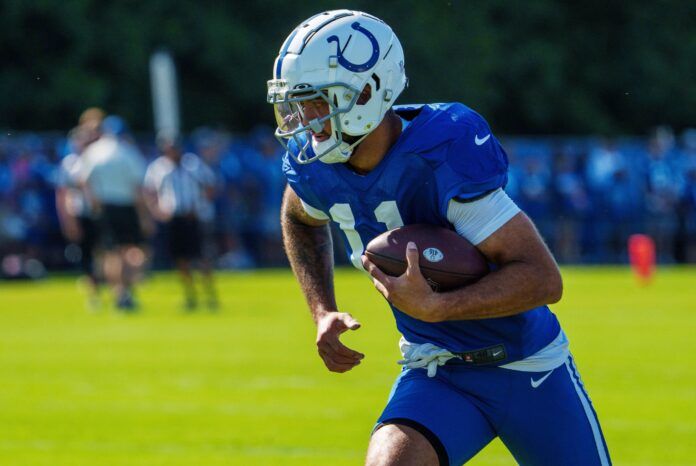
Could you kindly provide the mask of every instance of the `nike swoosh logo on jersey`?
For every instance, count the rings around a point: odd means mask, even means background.
[[[551,370],[544,376],[536,381],[532,378],[530,378],[532,388],[536,388],[540,386],[551,374],[554,370]]]
[[[489,133],[488,135],[480,139],[479,139],[478,135],[475,135],[475,143],[478,147],[479,146],[483,144],[490,138],[491,134]]]

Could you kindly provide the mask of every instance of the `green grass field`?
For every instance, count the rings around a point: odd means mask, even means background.
[[[142,313],[122,317],[108,309],[95,313],[86,311],[74,277],[54,278],[37,283],[0,283],[0,466],[191,465],[361,465],[371,428],[385,402],[398,368],[397,338],[390,313],[370,283],[360,274],[346,270],[337,274],[339,304],[360,320],[364,327],[344,338],[348,344],[368,355],[361,366],[346,375],[326,372],[314,348],[314,329],[295,281],[287,270],[218,276],[223,305],[219,313],[186,314],[179,310],[180,296],[175,276],[164,274],[149,279],[141,288]],[[554,308],[571,339],[571,347],[600,417],[615,465],[696,465],[696,291],[696,269],[662,269],[651,287],[637,287],[627,268],[565,268],[565,298]],[[507,465],[515,462],[497,440],[469,464],[479,465]]]

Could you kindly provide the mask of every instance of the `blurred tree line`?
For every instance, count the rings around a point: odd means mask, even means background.
[[[203,124],[221,124],[233,130],[245,130],[259,123],[273,124],[272,110],[265,103],[265,84],[282,41],[300,21],[321,10],[347,7],[367,11],[387,21],[395,30],[404,46],[411,85],[399,102],[464,101],[488,118],[497,131],[509,133],[642,133],[655,124],[670,124],[679,129],[696,123],[696,2],[687,0],[585,1],[533,0],[405,1],[334,0],[294,2],[269,0],[244,1],[180,0],[0,0],[0,127],[31,130],[70,128],[83,108],[95,104],[126,117],[135,129],[149,130],[152,126],[148,63],[151,52],[161,46],[173,51],[178,68],[183,123],[187,129]]]

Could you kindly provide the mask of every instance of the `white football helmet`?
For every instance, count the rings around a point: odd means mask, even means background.
[[[357,144],[379,125],[388,110],[407,85],[404,64],[404,54],[399,40],[387,24],[375,17],[362,12],[346,10],[334,10],[315,15],[302,23],[290,34],[283,44],[274,65],[274,78],[268,81],[267,101],[273,105],[278,126],[275,135],[287,150],[290,138],[295,141],[298,151],[288,150],[298,163],[304,164],[319,160],[326,163],[346,162]],[[329,113],[302,124],[304,102],[322,98],[328,105]],[[308,131],[321,132],[327,120],[331,121],[331,133],[329,139],[317,142]],[[359,99],[362,91],[369,85],[370,99]],[[306,139],[299,138],[306,132]]]

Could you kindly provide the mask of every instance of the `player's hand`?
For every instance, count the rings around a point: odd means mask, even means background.
[[[438,307],[436,303],[436,295],[420,271],[418,248],[414,242],[409,242],[406,249],[407,269],[403,275],[396,277],[388,276],[383,272],[364,255],[361,257],[364,268],[371,274],[376,289],[390,302],[400,310],[414,318],[427,322],[437,322],[445,320],[438,315]]]
[[[345,346],[339,339],[341,334],[348,330],[356,330],[360,327],[360,323],[347,313],[337,312],[327,312],[321,316],[317,322],[317,339],[316,341],[318,352],[324,363],[330,371],[342,373],[347,371],[358,365],[364,357],[364,355]]]

